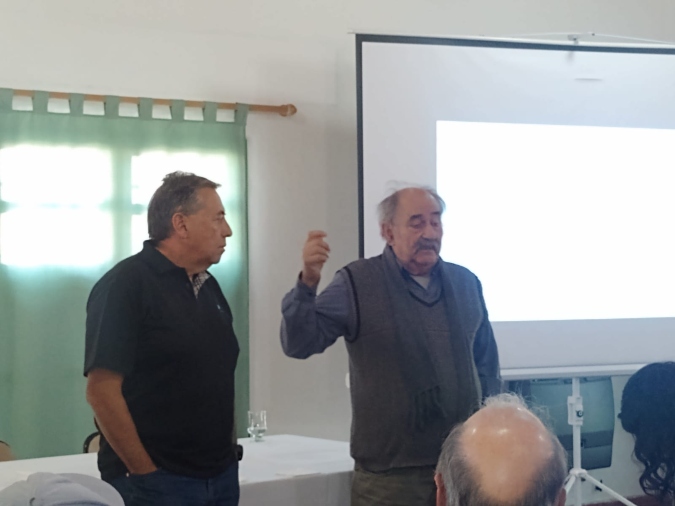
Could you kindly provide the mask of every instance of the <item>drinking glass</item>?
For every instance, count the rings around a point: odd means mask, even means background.
[[[247,429],[249,436],[253,437],[255,442],[263,441],[263,436],[267,430],[266,415],[266,410],[260,411],[248,411],[248,429]]]

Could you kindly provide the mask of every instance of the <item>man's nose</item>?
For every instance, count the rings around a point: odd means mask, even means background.
[[[223,236],[224,237],[231,237],[233,234],[232,230],[228,222],[225,219],[223,230],[222,228]]]
[[[421,236],[426,239],[439,239],[442,233],[442,229],[438,226],[434,226],[433,224],[429,223],[425,227]]]

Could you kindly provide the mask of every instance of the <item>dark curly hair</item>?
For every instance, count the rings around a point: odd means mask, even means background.
[[[634,456],[645,466],[639,480],[640,486],[646,494],[656,497],[661,501],[675,500],[675,362],[661,362],[647,365],[641,369],[628,380],[622,395],[620,418],[623,428],[634,436],[635,441]]]

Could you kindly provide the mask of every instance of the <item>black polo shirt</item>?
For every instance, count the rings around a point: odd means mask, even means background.
[[[234,375],[239,349],[232,325],[232,315],[228,304],[215,278],[209,276],[196,297],[185,269],[178,267],[156,249],[150,241],[146,241],[141,252],[119,263],[101,278],[92,290],[87,304],[85,374],[98,367],[123,374],[123,394],[143,445],[156,465],[165,470],[190,477],[207,478],[218,475],[237,459],[233,443],[234,397]],[[126,473],[127,469],[103,437],[98,459],[102,478],[109,480]]]

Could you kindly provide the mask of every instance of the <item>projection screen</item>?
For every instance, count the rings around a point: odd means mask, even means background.
[[[393,189],[409,183],[435,187],[446,202],[442,259],[463,265],[480,277],[504,369],[628,365],[675,358],[675,88],[675,48],[662,46],[556,43],[454,38],[428,38],[361,34],[356,36],[359,164],[360,254],[367,257],[379,254],[384,246],[377,221],[376,204]]]

